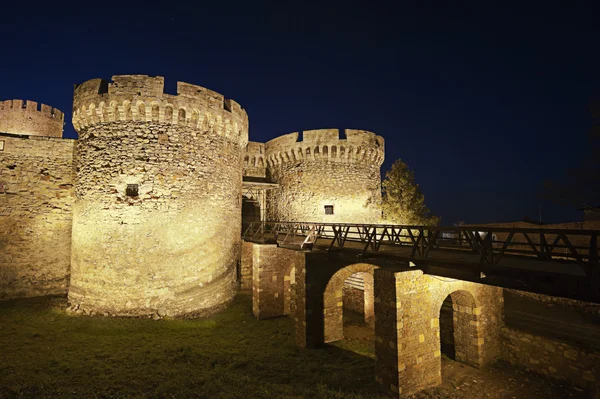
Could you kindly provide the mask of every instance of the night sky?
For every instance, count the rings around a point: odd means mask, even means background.
[[[542,3],[510,9],[490,6],[491,2],[480,2],[472,7],[454,8],[454,2],[426,6],[424,2],[369,3],[349,2],[312,6],[302,3],[222,2],[218,5],[199,1],[180,6],[177,2],[83,2],[67,6],[48,1],[45,7],[26,2],[3,4],[0,16],[0,99],[29,99],[54,106],[66,112],[65,137],[76,137],[71,122],[73,84],[97,77],[107,78],[119,74],[165,75],[167,92],[175,92],[177,80],[205,86],[239,102],[250,115],[250,140],[263,142],[291,131],[325,128],[350,128],[370,130],[386,138],[386,157],[382,174],[400,157],[414,172],[431,210],[442,218],[442,224],[500,222],[539,218],[538,208],[546,222],[581,220],[582,215],[572,207],[559,207],[539,199],[543,180],[557,179],[588,154],[588,135],[592,122],[588,105],[600,96],[600,12],[593,2]]]

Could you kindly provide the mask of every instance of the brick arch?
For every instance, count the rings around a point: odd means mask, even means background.
[[[335,272],[328,282],[323,294],[324,339],[324,342],[333,342],[344,338],[343,331],[343,286],[347,278],[356,273],[366,273],[372,276],[377,266],[364,263],[359,263],[344,267]],[[371,298],[369,302],[370,307],[373,303],[373,299]],[[373,293],[372,289],[369,294],[372,298]],[[368,294],[365,291],[365,296]]]
[[[479,328],[480,322],[478,309],[475,296],[469,290],[461,289],[450,293],[438,301],[437,315],[439,316],[444,300],[449,296],[452,301],[452,307],[455,355],[455,360],[477,367],[481,366],[480,342],[481,344]]]

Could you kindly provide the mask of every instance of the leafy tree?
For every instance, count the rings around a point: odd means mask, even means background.
[[[394,162],[391,168],[386,174],[382,186],[383,190],[382,207],[384,219],[394,223],[413,225],[436,225],[440,223],[440,218],[431,214],[424,201],[424,197],[415,181],[414,174],[403,161],[399,159]]]

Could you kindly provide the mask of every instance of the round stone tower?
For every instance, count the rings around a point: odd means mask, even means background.
[[[5,101],[0,101],[0,132],[6,133],[35,136],[56,137],[61,138],[63,133],[64,119],[64,115],[61,111],[44,104],[39,104],[33,101],[13,100],[7,100]]]
[[[317,222],[356,223],[378,223],[381,217],[381,184],[380,167],[384,159],[384,139],[370,132],[359,130],[345,130],[346,138],[340,139],[338,129],[324,129],[318,130],[304,131],[301,140],[298,133],[292,133],[274,139],[264,144],[268,165],[267,169],[268,177],[278,184],[280,188],[268,191],[268,216],[269,220]]]
[[[206,315],[219,310],[236,294],[235,268],[239,253],[241,221],[242,153],[248,140],[248,117],[239,104],[203,87],[177,82],[177,95],[164,94],[164,78],[139,75],[113,76],[111,83],[95,78],[75,87],[73,115],[73,123],[79,135],[75,158],[75,179],[76,202],[74,208],[71,280],[69,298],[73,307],[88,311],[120,315],[176,315],[189,314]]]

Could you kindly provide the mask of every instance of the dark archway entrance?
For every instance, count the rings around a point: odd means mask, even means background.
[[[260,222],[261,220],[260,204],[256,200],[250,199],[244,196],[242,199],[242,231],[249,223],[256,222]]]
[[[454,326],[453,318],[454,316],[452,299],[450,295],[448,295],[441,306],[439,322],[440,328],[440,335],[441,353],[450,359],[455,360]]]

